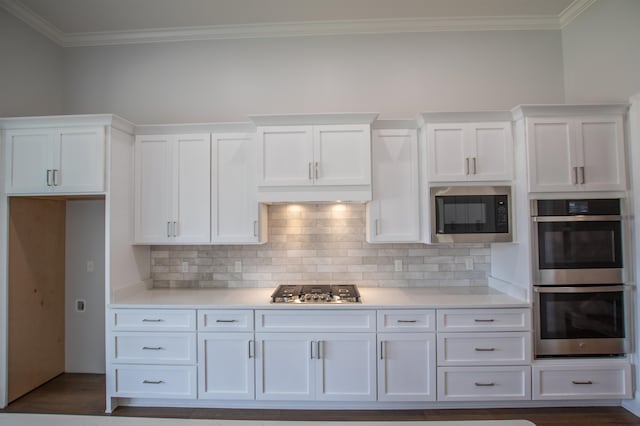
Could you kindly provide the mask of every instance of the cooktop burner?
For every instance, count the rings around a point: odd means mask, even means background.
[[[344,303],[361,303],[360,296],[356,285],[350,284],[315,284],[313,285],[279,285],[275,290],[271,296],[272,303],[303,303],[307,304],[314,303],[331,303],[335,304]]]

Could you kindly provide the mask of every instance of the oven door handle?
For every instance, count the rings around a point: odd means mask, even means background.
[[[532,217],[532,221],[540,223],[541,222],[592,222],[615,221],[621,221],[623,216],[617,215],[576,215],[574,216],[536,216]]]
[[[534,292],[539,293],[581,293],[604,292],[614,292],[627,291],[627,287],[623,285],[603,286],[593,286],[577,285],[579,286],[566,287],[568,286],[558,287],[534,287]]]

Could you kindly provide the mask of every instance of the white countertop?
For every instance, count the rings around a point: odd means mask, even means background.
[[[270,296],[275,289],[272,288],[210,289],[149,289],[139,286],[112,298],[110,307],[115,308],[211,308],[279,309],[313,309],[342,308],[357,309],[401,308],[478,308],[497,307],[502,308],[529,307],[529,303],[488,287],[417,288],[388,288],[358,287],[363,303],[349,304],[300,304],[270,303]]]

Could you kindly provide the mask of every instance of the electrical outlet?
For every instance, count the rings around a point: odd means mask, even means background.
[[[189,267],[188,262],[182,262],[181,269],[182,267],[182,272],[185,273],[189,272]]]
[[[402,272],[403,268],[403,263],[401,259],[396,259],[394,262],[394,271],[397,272]]]
[[[79,299],[75,301],[76,309],[77,312],[84,312],[86,309],[86,301],[81,299]]]
[[[474,263],[472,258],[465,258],[465,269],[468,270],[473,270],[474,266]]]
[[[242,262],[238,260],[239,261],[235,261],[234,266],[234,271],[237,273],[241,273],[242,271]]]
[[[94,272],[95,266],[95,262],[93,260],[89,260],[88,262],[87,260],[87,272],[91,273]]]

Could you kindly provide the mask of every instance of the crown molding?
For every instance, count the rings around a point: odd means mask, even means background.
[[[558,16],[455,17],[447,18],[378,19],[296,22],[257,24],[184,27],[142,30],[77,33],[65,33],[22,4],[20,0],[0,0],[0,6],[38,31],[62,47],[78,47],[168,42],[214,40],[343,35],[372,34],[390,34],[463,31],[540,30],[560,30],[597,0],[576,0]]]
[[[33,29],[39,32],[60,46],[64,46],[64,42],[65,34],[55,26],[28,8],[21,2],[17,0],[0,0],[0,6],[8,12],[28,25]]]
[[[558,17],[559,19],[560,27],[564,28],[568,25],[582,13],[586,10],[598,0],[574,0],[566,9],[562,11]]]

